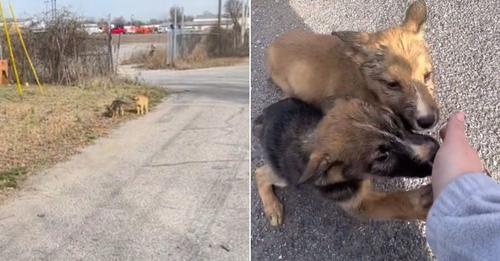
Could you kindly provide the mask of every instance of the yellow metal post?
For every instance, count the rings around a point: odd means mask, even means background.
[[[44,94],[44,89],[42,85],[39,80],[36,70],[32,61],[29,54],[23,38],[22,33],[17,23],[17,20],[11,3],[9,1],[9,7],[10,11],[13,21],[14,26],[18,34],[19,39],[22,47],[24,51],[26,57],[30,65],[33,74],[37,83],[40,92]]]
[[[6,17],[4,16],[3,9],[3,5],[1,0],[0,1],[0,16],[2,19],[4,27],[4,30],[9,51],[11,62],[15,76],[16,80],[16,86],[18,93],[22,98],[23,95],[23,91],[22,87],[17,70],[14,54],[11,43],[11,41]]]

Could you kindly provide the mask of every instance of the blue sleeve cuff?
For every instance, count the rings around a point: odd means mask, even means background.
[[[461,210],[459,206],[463,205],[464,197],[471,195],[481,189],[491,187],[492,184],[497,184],[494,180],[482,173],[469,173],[457,178],[445,187],[445,188],[434,202],[428,217],[439,215],[445,215],[445,216],[457,214]]]

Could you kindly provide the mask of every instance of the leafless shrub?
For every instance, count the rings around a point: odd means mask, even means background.
[[[145,50],[140,50],[132,53],[129,58],[124,59],[121,63],[122,65],[141,64],[142,64],[146,61],[148,57],[149,51]]]
[[[200,42],[200,43],[197,44],[191,53],[188,57],[187,60],[193,61],[194,62],[198,62],[203,61],[208,59],[208,53],[206,49],[206,45],[205,44]]]
[[[235,34],[239,34],[241,32],[229,29],[225,29],[218,27],[213,27],[207,37],[206,42],[207,51],[210,57],[219,57],[242,56],[248,56],[249,51],[248,48],[248,33],[245,34],[244,40],[244,44],[239,47],[234,45]]]
[[[108,48],[107,35],[91,36],[85,31],[79,18],[71,12],[62,10],[58,14],[56,18],[46,22],[46,28],[42,31],[24,30],[23,35],[29,52],[38,74],[42,82],[63,85],[73,85],[87,78],[98,76],[107,75],[111,74],[110,58]],[[29,65],[18,40],[17,34],[12,33],[11,36],[15,53],[17,67],[24,82],[34,82],[34,80]],[[3,54],[9,53],[5,46],[3,46]]]
[[[154,50],[154,52],[149,52],[143,64],[144,68],[149,69],[160,69],[167,68],[166,59],[166,52],[164,48],[161,48]]]

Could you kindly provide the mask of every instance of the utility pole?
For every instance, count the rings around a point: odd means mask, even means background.
[[[111,72],[112,74],[114,71],[113,54],[112,47],[112,43],[111,24],[111,14],[109,14],[108,17],[108,55],[109,65],[109,69]]]
[[[45,15],[48,16],[49,12],[49,0],[44,0],[45,8]]]
[[[181,12],[182,12],[181,23],[181,28],[184,29],[184,16],[185,18],[184,11],[184,7],[182,7]]]
[[[181,36],[180,41],[181,55],[181,59],[184,58],[184,51],[185,53],[184,46],[184,19],[185,15],[184,11],[184,7],[182,7],[181,10],[181,25],[180,34]]]
[[[221,25],[221,12],[222,4],[221,0],[219,0],[218,3],[218,26],[220,29]]]
[[[57,15],[57,5],[56,1],[58,0],[51,0],[51,11],[53,20],[55,20]]]

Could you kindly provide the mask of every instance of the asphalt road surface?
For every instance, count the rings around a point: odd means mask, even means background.
[[[248,229],[249,212],[248,177],[249,160],[248,105],[248,65],[178,72],[152,71],[141,73],[140,79],[167,87],[176,93],[144,117],[128,122],[69,160],[30,178],[24,188],[0,206],[0,260],[247,260],[249,240]],[[133,69],[124,72],[134,74]]]
[[[469,1],[448,1],[428,0],[429,16],[426,29],[426,35],[433,59],[437,96],[441,107],[442,123],[453,111],[462,110],[467,114],[467,133],[474,147],[479,150],[484,163],[496,179],[500,179],[499,165],[500,159],[500,44],[500,1],[493,0]],[[252,184],[251,217],[252,223],[251,253],[253,260],[428,260],[432,255],[425,244],[424,224],[415,222],[379,222],[361,223],[348,217],[330,203],[324,200],[312,191],[277,191],[285,207],[285,224],[279,228],[271,228],[264,216],[253,181]],[[389,0],[374,0],[362,1],[340,0],[331,1],[321,0],[276,0],[270,1],[252,0],[252,100],[252,119],[256,117],[264,107],[278,100],[281,94],[269,82],[264,66],[264,50],[275,37],[289,30],[297,28],[322,33],[329,33],[334,30],[376,31],[401,22],[405,11],[411,1]],[[252,172],[262,164],[261,148],[252,139]],[[426,180],[400,180],[392,183],[392,187],[407,188],[422,185]]]

